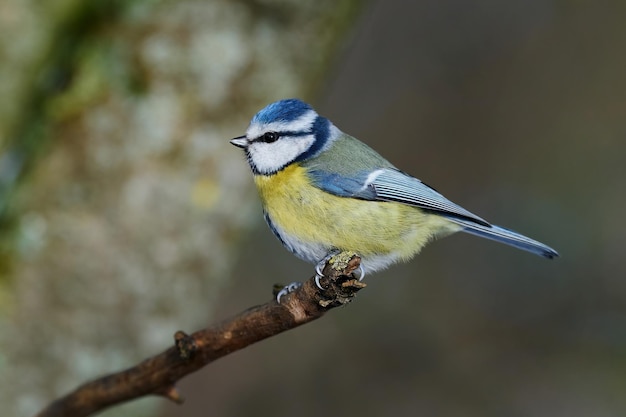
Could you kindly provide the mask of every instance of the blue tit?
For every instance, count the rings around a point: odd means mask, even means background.
[[[318,273],[330,255],[343,251],[354,251],[361,257],[362,273],[378,271],[394,263],[411,259],[430,241],[459,232],[464,232],[507,244],[547,258],[557,257],[559,253],[546,245],[510,230],[492,224],[454,203],[418,179],[399,170],[367,145],[340,130],[329,120],[321,116],[309,105],[297,99],[286,99],[269,104],[253,117],[245,135],[231,140],[232,144],[244,150],[261,199],[265,218],[271,230],[288,250],[303,260],[316,264]]]

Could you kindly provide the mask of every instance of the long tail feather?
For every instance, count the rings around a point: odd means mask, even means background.
[[[475,223],[467,220],[451,218],[451,220],[463,227],[462,231],[471,234],[507,244],[520,249],[551,259],[559,256],[558,252],[546,245],[515,232],[495,225],[487,226]]]

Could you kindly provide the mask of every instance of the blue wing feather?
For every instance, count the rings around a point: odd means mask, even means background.
[[[553,249],[539,242],[510,230],[491,224],[447,199],[435,190],[417,179],[395,169],[386,168],[377,170],[362,172],[350,177],[344,175],[316,170],[310,171],[311,178],[315,186],[325,191],[338,196],[363,199],[373,201],[394,201],[436,212],[461,226],[465,232],[500,242],[549,258],[557,257],[558,253]]]
[[[447,199],[442,195],[418,179],[410,176],[398,170],[392,169],[382,169],[373,171],[361,172],[349,178],[343,175],[313,169],[310,174],[314,184],[325,191],[338,196],[357,198],[374,201],[394,201],[428,210],[436,211],[444,215],[466,219],[488,227],[488,222]]]
[[[308,172],[314,185],[325,191],[338,196],[356,198],[374,201],[378,200],[373,188],[366,186],[365,182],[367,178],[367,173],[358,174],[353,177],[346,177],[344,175],[317,170],[313,170]]]
[[[499,242],[504,243],[523,250],[551,259],[559,256],[558,252],[544,244],[513,231],[499,226],[494,225],[486,226],[460,219],[450,219],[454,222],[462,226],[464,232]]]
[[[424,209],[436,211],[454,217],[459,217],[467,219],[483,225],[490,225],[485,220],[454,203],[449,200],[432,188],[421,181],[400,171],[396,170],[385,169],[373,180],[371,185],[374,187],[378,199],[384,201],[395,201],[419,207]]]

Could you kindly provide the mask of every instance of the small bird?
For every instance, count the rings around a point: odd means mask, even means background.
[[[507,244],[550,259],[559,256],[555,250],[539,242],[510,230],[492,224],[454,203],[421,181],[399,170],[367,145],[337,128],[330,120],[321,116],[309,105],[297,99],[285,99],[270,104],[258,112],[252,119],[245,135],[232,139],[230,143],[244,150],[262,202],[265,219],[272,231],[286,248],[298,257],[316,265],[317,279],[328,258],[342,251],[355,251],[361,258],[361,275],[383,269],[394,263],[411,259],[430,241],[458,232],[465,232]]]

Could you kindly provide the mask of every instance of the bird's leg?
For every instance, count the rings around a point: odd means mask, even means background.
[[[327,262],[332,258],[342,252],[336,249],[335,249],[328,253],[325,257],[316,264],[315,269],[316,274],[315,279],[315,283],[318,288],[322,290],[324,289],[321,285],[319,280],[323,277],[323,270]],[[294,291],[303,284],[299,282],[292,282],[284,287],[276,294],[276,300],[279,304],[282,297]]]
[[[335,249],[328,253],[325,257],[316,264],[315,269],[316,274],[314,280],[317,287],[322,290],[326,289],[320,284],[320,279],[324,277],[323,270],[327,263],[329,263],[336,269],[341,269],[350,258],[357,254],[353,252],[347,251],[342,251]],[[292,282],[281,289],[276,296],[276,301],[280,304],[280,299],[284,296],[295,291],[297,289],[303,285],[299,282]],[[358,268],[359,274],[358,280],[361,281],[365,276],[365,268],[360,264]]]

